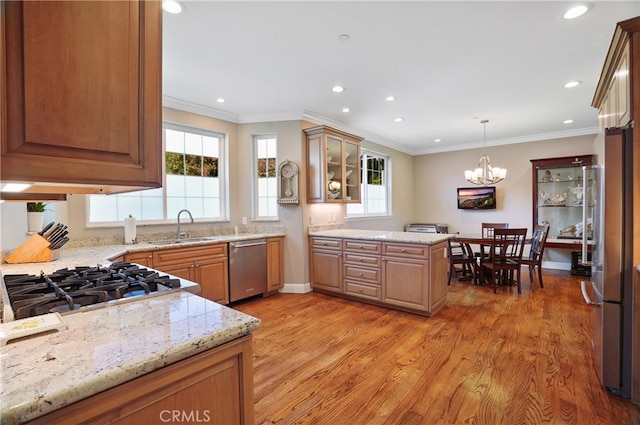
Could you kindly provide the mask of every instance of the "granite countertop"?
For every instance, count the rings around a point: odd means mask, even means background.
[[[380,241],[387,242],[412,243],[432,245],[445,241],[455,236],[452,234],[428,233],[389,231],[363,230],[353,229],[333,229],[335,230],[315,231],[311,231],[307,234],[314,236],[357,239]]]
[[[7,274],[16,274],[20,273],[35,274],[42,272],[48,274],[65,267],[92,266],[99,264],[107,264],[124,254],[152,250],[162,250],[183,248],[218,243],[222,243],[270,237],[286,236],[286,233],[245,233],[247,234],[211,236],[205,238],[197,238],[179,243],[160,243],[146,242],[134,244],[102,245],[92,245],[72,247],[65,247],[60,250],[60,257],[56,260],[48,262],[34,263],[10,264],[6,263],[0,264],[0,272]]]
[[[18,340],[0,348],[0,356],[2,372],[0,392],[2,403],[0,421],[3,425],[17,424],[37,417],[167,365],[246,335],[259,328],[261,320],[186,292],[177,292],[158,297],[144,298],[139,301],[96,310],[89,310],[63,316],[68,326],[66,330]]]

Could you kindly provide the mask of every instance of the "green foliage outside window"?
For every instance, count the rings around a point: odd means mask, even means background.
[[[258,178],[272,177],[276,177],[276,167],[275,163],[276,159],[274,158],[259,158],[258,161]]]
[[[367,168],[366,166],[367,174],[367,183],[374,185],[383,185],[383,180],[382,175],[384,171],[384,158],[374,158],[367,158]]]
[[[212,177],[218,177],[218,158],[206,157],[198,155],[175,153],[177,152],[166,152],[165,158],[166,164],[166,174]]]

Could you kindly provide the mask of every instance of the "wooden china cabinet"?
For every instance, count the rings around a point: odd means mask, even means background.
[[[582,199],[583,175],[582,167],[586,165],[592,165],[596,163],[596,155],[575,155],[577,156],[560,157],[531,160],[532,166],[532,185],[533,227],[546,221],[550,226],[548,237],[546,244],[548,247],[578,250],[581,246],[581,229],[583,218],[583,207],[593,208],[593,199]],[[587,185],[593,182],[586,181]]]
[[[307,199],[309,203],[361,203],[360,184],[360,143],[363,139],[357,136],[325,126],[319,126],[305,129],[307,149]]]

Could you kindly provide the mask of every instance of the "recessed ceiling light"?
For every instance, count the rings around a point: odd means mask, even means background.
[[[216,99],[217,103],[224,103],[227,101],[224,98],[220,97]]]
[[[441,142],[441,139],[440,138],[436,138],[435,140],[434,138],[434,142]]]
[[[347,34],[340,34],[338,37],[339,40],[345,42],[350,40],[350,36]]]
[[[346,113],[350,112],[350,109],[348,107],[344,107],[343,109],[342,107],[342,112]]]
[[[565,120],[564,119],[563,124],[570,124],[574,122],[574,120],[572,119],[567,119],[569,120]]]
[[[567,82],[564,86],[566,88],[572,88],[577,86],[581,84],[581,81],[569,81],[571,82]]]
[[[391,96],[387,96],[386,99],[386,101],[394,101],[395,99],[395,97],[390,95]]]
[[[400,117],[398,117],[393,120],[396,122],[400,122],[404,121],[404,118]]]
[[[332,91],[336,93],[340,93],[344,91],[345,90],[344,87],[337,85],[332,88]]]
[[[583,15],[584,14],[588,11],[588,6],[584,5],[580,5],[576,6],[571,8],[572,9],[567,10],[563,16],[567,20],[576,18]]]
[[[164,0],[162,4],[163,9],[167,12],[173,14],[177,14],[181,13],[185,9],[184,5],[180,2],[176,0]]]

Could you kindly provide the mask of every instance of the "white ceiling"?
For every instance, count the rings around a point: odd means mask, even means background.
[[[590,105],[616,23],[640,15],[640,1],[630,1],[590,1],[590,12],[569,22],[561,17],[574,2],[552,1],[446,1],[307,2],[184,1],[187,10],[179,15],[163,14],[163,89],[164,105],[240,123],[306,119],[340,128],[413,155],[483,146],[482,119],[489,119],[486,129],[487,146],[597,133],[597,112]],[[562,86],[572,79],[583,83],[572,90]],[[330,90],[338,83],[347,89],[339,95]],[[349,34],[350,41],[339,41],[340,34]],[[392,103],[384,100],[389,94],[397,98]],[[218,96],[227,99],[223,105],[216,102]],[[565,119],[575,119],[574,124],[562,124]],[[405,118],[400,124],[393,121],[395,117]],[[350,107],[350,113],[342,113],[342,107]]]

